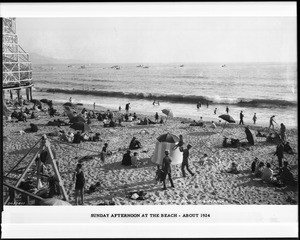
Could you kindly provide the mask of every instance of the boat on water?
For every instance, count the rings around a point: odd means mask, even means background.
[[[138,67],[145,67],[142,65],[137,65],[139,66],[135,66]]]
[[[180,64],[180,67],[184,67],[183,63],[181,66]]]
[[[223,68],[227,66],[225,65],[224,63],[222,66]]]
[[[75,67],[72,65],[68,65],[68,69],[69,68]]]
[[[149,66],[143,66],[143,68],[149,68]]]
[[[83,65],[79,68],[84,69],[87,67],[84,65]]]

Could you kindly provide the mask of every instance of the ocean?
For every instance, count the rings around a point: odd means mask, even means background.
[[[36,99],[47,98],[62,102],[69,101],[70,95],[77,103],[100,105],[115,111],[120,105],[124,111],[125,103],[130,103],[132,112],[153,114],[157,112],[162,115],[161,109],[170,108],[175,117],[187,117],[197,120],[201,117],[205,120],[212,120],[219,121],[218,116],[226,113],[225,108],[229,106],[229,113],[238,123],[240,110],[244,113],[244,121],[246,125],[253,125],[252,117],[255,112],[257,116],[257,125],[267,126],[272,115],[276,115],[275,120],[278,124],[283,123],[289,127],[297,127],[297,63],[229,63],[225,65],[218,63],[183,63],[177,64],[173,63],[167,64],[125,64],[117,64],[55,65],[33,65],[34,92],[32,97]],[[160,105],[152,105],[154,100],[160,101]],[[202,106],[197,110],[197,104],[200,100]],[[213,114],[216,107],[218,112]]]

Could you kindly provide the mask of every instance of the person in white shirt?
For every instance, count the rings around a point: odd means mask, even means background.
[[[214,122],[213,120],[212,123],[211,127],[214,129],[217,127],[215,123]]]
[[[134,154],[131,158],[131,162],[133,167],[137,168],[139,165],[138,153],[136,152],[134,152]]]
[[[270,163],[266,163],[266,168],[265,166],[262,170],[262,174],[261,179],[266,182],[272,182],[273,180],[273,170],[271,169],[271,165]]]

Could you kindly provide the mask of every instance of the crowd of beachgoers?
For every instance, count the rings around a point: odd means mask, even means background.
[[[127,102],[124,108],[106,109],[98,105],[90,105],[74,104],[71,97],[64,105],[48,99],[29,101],[24,100],[18,101],[6,100],[7,111],[3,119],[3,169],[4,181],[14,184],[34,154],[34,151],[26,155],[44,135],[50,143],[69,202],[73,205],[122,205],[145,204],[283,204],[297,204],[298,200],[297,190],[298,178],[297,129],[285,127],[284,123],[274,125],[275,116],[270,116],[270,127],[244,125],[241,111],[239,124],[233,123],[224,124],[220,122],[204,121],[201,116],[196,120],[174,117],[165,112],[156,113],[152,116],[134,113],[134,107]],[[49,156],[44,150],[36,156],[36,163],[17,187],[45,198],[61,198],[61,191],[58,181],[49,162]],[[157,137],[168,134],[173,140],[175,147],[164,151],[161,164],[157,165],[151,158],[156,150]],[[177,148],[182,152],[183,159],[180,164],[172,164],[172,151]],[[35,179],[37,168],[41,175],[38,185]],[[28,198],[21,196],[23,202],[29,205]]]

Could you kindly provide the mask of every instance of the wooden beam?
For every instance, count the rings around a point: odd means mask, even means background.
[[[26,191],[10,184],[5,182],[3,182],[3,185],[11,189],[15,189],[14,190],[24,194],[37,200],[45,200],[39,196],[32,193]]]

